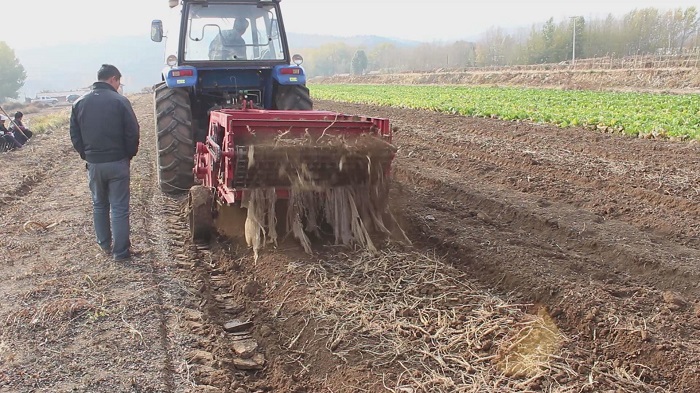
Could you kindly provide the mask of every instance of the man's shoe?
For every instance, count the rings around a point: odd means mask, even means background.
[[[149,250],[147,249],[145,250],[133,247],[130,247],[128,251],[125,256],[118,256],[120,257],[115,256],[114,259],[118,261],[121,260],[126,260],[146,254]]]
[[[119,256],[115,255],[114,258],[115,261],[126,261],[131,259],[131,253],[127,253],[127,254]]]

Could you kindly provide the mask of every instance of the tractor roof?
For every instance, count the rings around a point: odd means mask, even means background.
[[[181,1],[183,4],[188,3],[247,3],[253,3],[251,4],[270,2],[278,3],[282,0],[168,0],[170,8],[175,8]]]

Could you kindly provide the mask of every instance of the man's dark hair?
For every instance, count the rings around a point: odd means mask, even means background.
[[[23,113],[21,111],[17,111],[14,115],[15,120],[16,119],[19,119],[23,117]]]
[[[99,70],[97,76],[99,81],[106,81],[112,77],[117,77],[119,80],[122,76],[119,70],[113,65],[107,64],[103,64]]]

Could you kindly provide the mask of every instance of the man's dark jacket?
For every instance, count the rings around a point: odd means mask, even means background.
[[[127,98],[119,94],[112,86],[105,82],[95,82],[92,87],[92,91],[84,95],[73,104],[70,122],[70,134],[73,146],[83,159],[90,163],[99,163],[119,161],[126,158],[131,159],[138,153],[140,129],[131,104]]]

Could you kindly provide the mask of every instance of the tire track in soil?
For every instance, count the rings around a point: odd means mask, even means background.
[[[223,345],[221,337],[223,332],[221,319],[225,319],[225,310],[232,307],[224,298],[220,300],[212,293],[217,290],[213,278],[219,273],[212,271],[211,266],[216,263],[217,256],[211,253],[208,246],[193,245],[189,239],[189,230],[185,213],[187,196],[166,196],[160,190],[155,180],[156,144],[152,96],[138,96],[133,104],[142,125],[142,151],[146,156],[147,168],[140,167],[147,172],[142,176],[148,180],[143,198],[146,203],[145,216],[150,218],[148,225],[149,241],[156,248],[155,253],[160,261],[166,261],[168,271],[154,272],[154,286],[158,288],[159,301],[170,306],[170,312],[163,314],[160,329],[162,342],[169,349],[164,369],[168,371],[164,381],[171,391],[198,392],[215,392],[224,391],[230,387],[234,371],[223,362],[220,357],[214,357],[215,348]]]
[[[132,204],[132,217],[142,217],[148,234],[146,239],[141,239],[141,247],[152,247],[152,254],[160,261],[170,261],[170,253],[167,247],[167,241],[163,236],[169,211],[169,203],[158,192],[153,180],[156,176],[155,168],[152,164],[155,160],[155,140],[153,128],[153,114],[152,107],[149,103],[150,96],[140,95],[132,98],[133,107],[139,121],[141,129],[139,152],[137,165],[132,165],[132,198],[139,202]],[[176,344],[171,338],[171,330],[167,323],[175,316],[167,299],[178,298],[179,289],[171,284],[164,267],[157,262],[152,264],[152,273],[149,277],[152,287],[156,288],[154,297],[158,306],[158,342],[164,348],[161,380],[167,391],[172,392],[180,390],[176,382],[177,371],[175,366]]]
[[[229,390],[237,370],[225,361],[229,356],[215,353],[217,349],[231,344],[224,342],[222,326],[227,317],[227,310],[241,311],[224,298],[214,294],[219,288],[214,277],[221,273],[211,267],[217,263],[219,256],[211,252],[208,246],[193,245],[189,239],[189,231],[185,211],[187,196],[166,196],[158,188],[155,171],[156,137],[154,126],[152,96],[141,95],[134,98],[133,105],[142,126],[140,152],[143,164],[134,169],[138,174],[143,191],[139,198],[143,211],[132,213],[147,218],[147,238],[159,263],[155,264],[152,277],[153,285],[157,289],[158,303],[164,305],[159,328],[161,345],[168,349],[163,367],[163,381],[170,391],[197,392],[219,392]]]
[[[198,384],[194,391],[230,391],[251,392],[284,391],[315,392],[330,388],[334,391],[346,381],[353,380],[362,386],[375,378],[366,367],[366,362],[353,358],[358,364],[350,365],[331,354],[327,348],[329,336],[322,333],[332,330],[324,321],[310,319],[305,304],[314,294],[308,292],[304,283],[305,270],[296,271],[290,270],[294,266],[304,267],[313,266],[316,258],[306,254],[296,242],[281,241],[277,249],[265,249],[256,263],[248,247],[236,239],[219,235],[208,245],[193,245],[182,231],[180,237],[174,241],[181,249],[176,257],[179,270],[193,285],[197,301],[190,304],[184,314],[196,317],[186,317],[185,327],[197,338],[197,344],[188,348],[190,359],[193,353],[200,361],[191,368]],[[232,349],[237,336],[223,332],[222,325],[233,319],[252,322],[248,337],[259,344],[255,352],[264,356],[264,365],[258,370],[241,369],[236,363],[241,359]],[[322,252],[317,256],[321,260],[333,260],[333,255]],[[185,221],[181,212],[178,226]]]
[[[278,298],[279,294],[273,293],[262,295],[268,291],[258,284],[259,275],[255,268],[251,269],[252,257],[245,245],[236,244],[221,236],[207,244],[194,244],[190,238],[186,206],[187,196],[171,197],[163,195],[152,181],[144,198],[150,202],[146,214],[149,219],[149,240],[157,248],[155,252],[160,260],[168,262],[178,279],[171,274],[156,274],[154,280],[162,298],[170,299],[167,304],[179,299],[173,310],[163,318],[168,320],[161,328],[163,341],[169,336],[169,359],[165,369],[171,370],[169,386],[176,386],[172,391],[201,392],[234,392],[292,391],[307,381],[296,382],[279,364],[284,352],[275,351],[280,345],[270,333],[274,319],[265,316],[279,314],[272,301],[268,307],[261,304],[261,297]],[[245,337],[254,340],[259,345],[255,353],[265,356],[265,362],[256,370],[245,370],[237,363],[244,359],[233,352],[234,342],[242,337],[224,332],[223,324],[234,319],[243,321],[252,320],[254,324]],[[133,103],[142,124],[142,152],[148,156],[147,161],[155,163],[155,135],[151,114],[146,114],[154,107],[149,97],[142,97]],[[155,180],[154,166],[143,176]]]
[[[649,366],[650,373],[642,375],[648,383],[675,391],[697,391],[700,387],[697,365],[700,361],[700,346],[695,338],[700,328],[693,306],[699,294],[697,266],[700,262],[698,246],[698,173],[694,173],[700,154],[697,145],[635,140],[586,131],[461,117],[428,112],[320,101],[315,107],[345,113],[389,118],[398,127],[394,141],[400,148],[394,167],[392,207],[416,245],[426,250],[436,250],[487,288],[518,295],[526,302],[545,305],[561,327],[587,350],[578,355],[592,363],[606,362],[631,369],[636,363]],[[666,290],[681,292],[682,307],[676,307],[667,296]],[[638,172],[647,173],[648,178],[638,176]]]
[[[166,223],[166,243],[170,245],[168,252],[189,289],[188,301],[182,306],[178,329],[183,337],[175,350],[188,364],[186,378],[192,382],[192,391],[220,392],[321,391],[325,383],[316,379],[317,374],[308,372],[309,368],[321,368],[332,374],[335,368],[342,365],[335,359],[324,355],[327,338],[319,339],[314,332],[323,325],[322,321],[306,321],[306,329],[299,329],[305,320],[303,310],[294,302],[311,296],[300,286],[301,278],[288,272],[289,266],[309,259],[298,244],[282,242],[277,250],[266,250],[257,263],[253,259],[252,254],[245,244],[229,237],[218,235],[208,244],[195,244],[190,240],[184,199],[165,199],[162,209]],[[253,322],[245,337],[258,345],[254,353],[263,356],[264,362],[252,369],[238,365],[241,360],[248,359],[248,355],[239,355],[232,349],[241,336],[225,332],[222,325],[233,320]],[[358,378],[353,370],[344,369],[342,373]],[[290,343],[294,343],[303,350],[295,350]]]

